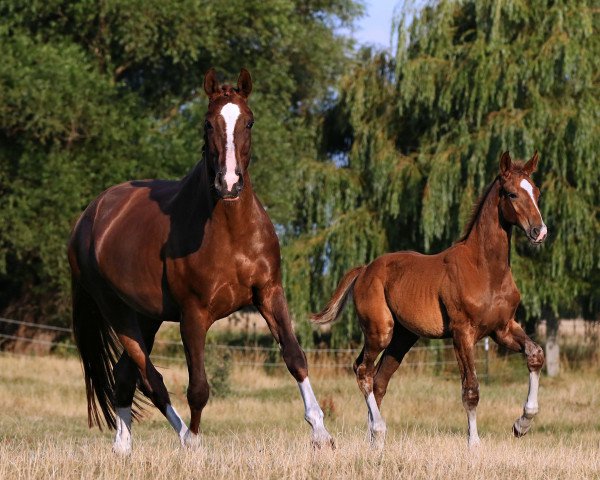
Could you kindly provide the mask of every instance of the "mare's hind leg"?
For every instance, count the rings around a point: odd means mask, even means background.
[[[298,383],[305,409],[305,420],[311,425],[312,431],[311,441],[315,447],[327,446],[334,446],[333,439],[326,429],[323,421],[324,415],[316,399],[308,377],[308,368],[306,357],[299,344],[293,330],[283,289],[279,282],[268,286],[256,292],[255,299],[255,305],[265,319],[273,336],[280,345],[283,358],[289,371]]]
[[[392,315],[384,300],[372,295],[367,304],[359,303],[359,298],[354,297],[360,322],[365,338],[365,344],[361,353],[356,360],[354,366],[358,385],[365,398],[368,411],[368,428],[370,441],[373,446],[377,448],[383,447],[386,431],[386,425],[380,413],[378,404],[373,393],[374,386],[375,364],[377,357],[391,342],[394,323]]]
[[[396,321],[395,323],[391,342],[385,350],[378,364],[376,373],[374,379],[373,391],[378,407],[381,408],[381,402],[387,390],[387,387],[392,376],[400,365],[405,355],[418,340],[419,336],[408,330]]]
[[[111,323],[125,351],[138,370],[140,385],[140,389],[165,416],[177,433],[182,444],[187,434],[188,430],[183,421],[172,406],[169,395],[161,375],[150,360],[148,349],[144,340],[143,334],[134,312],[122,303],[114,301],[108,310],[105,303],[103,307],[103,316],[112,319]]]
[[[527,364],[529,371],[529,389],[527,398],[523,408],[523,414],[515,422],[513,426],[513,432],[516,437],[520,437],[526,434],[531,427],[533,418],[538,412],[538,393],[540,373],[542,367],[544,363],[544,354],[542,348],[530,339],[525,333],[517,322],[513,318],[505,328],[494,332],[493,337],[497,343],[513,351],[525,353],[527,360]]]
[[[131,453],[132,447],[131,429],[132,417],[132,405],[139,376],[138,370],[136,365],[131,359],[128,354],[124,351],[113,370],[113,374],[115,382],[115,397],[116,431],[113,447],[114,452],[121,455],[127,455]],[[155,334],[160,326],[161,322],[138,315],[137,317],[143,339],[149,354],[153,346]]]

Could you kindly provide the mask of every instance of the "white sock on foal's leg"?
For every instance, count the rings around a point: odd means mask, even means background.
[[[331,436],[325,428],[323,419],[324,415],[317,401],[308,378],[307,376],[302,382],[298,382],[299,389],[304,403],[305,411],[305,420],[312,426],[312,436],[311,440],[314,445],[319,447],[326,444],[333,445],[333,441]]]
[[[529,387],[528,396],[524,408],[522,416],[514,422],[513,431],[515,436],[519,437],[525,435],[531,427],[533,417],[539,412],[538,401],[538,396],[540,372],[532,371],[529,375]]]
[[[476,416],[476,408],[468,409],[467,408],[468,426],[468,432],[469,436],[468,443],[469,448],[475,448],[479,446],[481,442],[478,434]]]
[[[370,441],[373,447],[378,448],[383,447],[385,440],[386,430],[387,430],[385,422],[382,417],[373,393],[372,392],[366,397],[366,402],[368,410],[368,426]]]
[[[116,433],[112,448],[114,453],[125,456],[129,455],[132,450],[131,425],[132,421],[132,411],[131,406],[127,407],[120,407],[116,408]]]

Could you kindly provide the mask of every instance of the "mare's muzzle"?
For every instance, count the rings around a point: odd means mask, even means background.
[[[215,188],[220,197],[226,200],[232,200],[237,199],[242,191],[244,185],[243,181],[243,177],[240,172],[236,168],[234,180],[227,178],[223,171],[218,172],[215,177]]]

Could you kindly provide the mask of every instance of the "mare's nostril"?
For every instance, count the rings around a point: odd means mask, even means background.
[[[536,238],[538,237],[540,233],[540,229],[536,227],[535,227],[533,228],[532,229],[532,235],[535,239]]]

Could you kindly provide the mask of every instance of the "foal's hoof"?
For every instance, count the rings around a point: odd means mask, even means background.
[[[531,427],[531,425],[529,425],[525,427],[521,426],[520,421],[521,423],[521,419],[517,419],[514,424],[513,427],[513,433],[516,438],[518,438],[522,437],[527,434]]]
[[[386,429],[382,430],[370,430],[370,443],[371,447],[375,450],[380,450],[384,448],[386,435]]]
[[[313,434],[311,440],[311,444],[314,449],[319,449],[329,448],[333,450],[335,449],[335,441],[327,431],[317,433]]]

